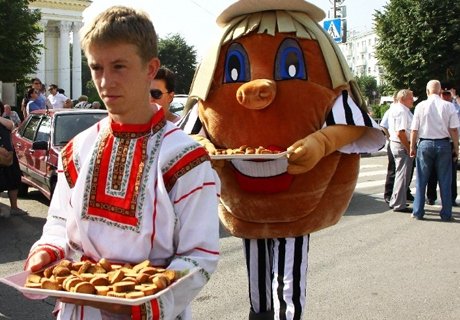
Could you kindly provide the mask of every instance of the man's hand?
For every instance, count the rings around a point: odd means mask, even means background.
[[[49,254],[45,251],[43,250],[39,250],[37,251],[32,253],[32,254],[28,259],[26,265],[24,266],[24,270],[30,270],[31,272],[35,272],[42,269],[50,263],[51,263],[51,258]]]

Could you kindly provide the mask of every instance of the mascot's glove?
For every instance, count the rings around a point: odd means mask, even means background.
[[[338,125],[333,125],[317,131],[303,139],[296,142],[286,150],[289,152],[287,172],[290,174],[301,174],[309,171],[324,157],[344,146],[358,139],[366,132],[367,128],[365,127]]]
[[[211,155],[215,154],[216,150],[216,149],[212,142],[206,138],[200,135],[190,135],[190,137],[194,139],[197,142],[203,147],[205,148],[209,155]],[[212,160],[211,163],[212,163],[212,167],[216,170],[223,168],[225,164],[225,160]]]

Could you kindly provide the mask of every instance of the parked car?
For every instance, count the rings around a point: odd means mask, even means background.
[[[175,94],[175,95],[172,102],[171,102],[169,110],[173,113],[179,116],[183,116],[182,113],[188,98],[188,95],[184,94]]]
[[[49,199],[51,199],[57,180],[57,167],[59,152],[73,137],[102,119],[107,116],[107,110],[75,109],[62,109],[54,110],[39,110],[32,112],[12,134],[12,140],[19,162],[20,167],[22,174],[22,183],[19,192],[22,196],[27,194],[29,186],[36,188]]]

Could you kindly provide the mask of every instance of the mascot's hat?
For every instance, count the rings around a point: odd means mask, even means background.
[[[240,0],[230,6],[221,13],[217,19],[217,23],[219,26],[223,26],[230,22],[234,18],[238,16],[258,12],[278,10],[297,11],[306,13],[314,20],[318,22],[325,18],[325,14],[323,10],[314,5],[303,0],[267,0],[263,1],[257,0]]]

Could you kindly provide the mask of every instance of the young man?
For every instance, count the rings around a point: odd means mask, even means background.
[[[26,264],[26,269],[37,270],[63,257],[75,259],[79,256],[94,261],[104,258],[115,263],[138,263],[147,259],[154,265],[176,270],[200,269],[185,281],[180,289],[169,291],[156,299],[136,307],[62,299],[57,319],[191,319],[189,304],[208,280],[217,265],[219,230],[217,208],[221,182],[211,167],[207,152],[178,128],[165,120],[164,112],[149,105],[149,90],[160,63],[157,57],[157,37],[153,26],[146,14],[124,7],[117,6],[104,11],[91,23],[82,29],[81,39],[96,88],[109,113],[107,118],[75,137],[61,152],[58,181],[42,236],[33,246]]]

